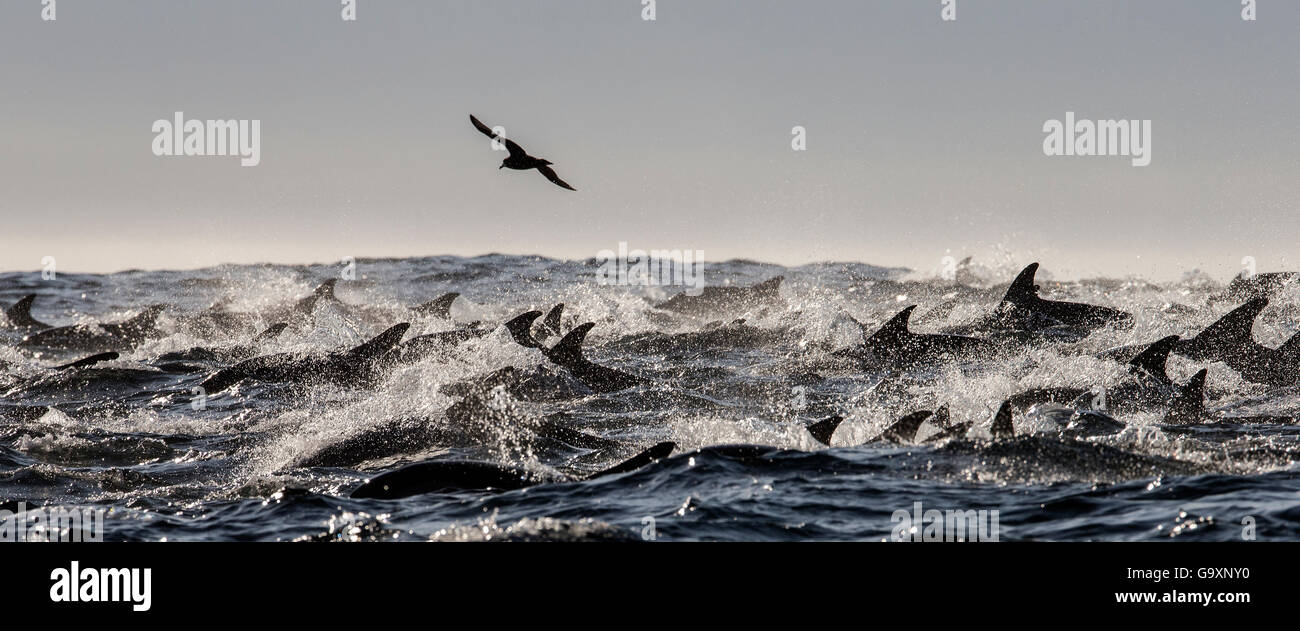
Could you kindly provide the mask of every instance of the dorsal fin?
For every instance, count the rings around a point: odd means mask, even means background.
[[[1185,385],[1181,387],[1171,402],[1165,421],[1169,423],[1186,423],[1199,422],[1206,414],[1204,403],[1204,389],[1208,369],[1202,369],[1189,379]]]
[[[907,414],[892,424],[881,434],[880,438],[889,441],[899,443],[909,443],[913,441],[918,430],[925,420],[933,416],[934,412],[927,410],[923,410]]]
[[[807,426],[807,431],[811,434],[813,438],[824,445],[829,445],[835,431],[842,422],[844,420],[842,416],[835,415]]]
[[[911,305],[902,310],[887,322],[883,326],[870,336],[867,343],[876,342],[891,342],[896,343],[909,335],[908,327],[910,318],[917,305]]]
[[[314,290],[314,295],[327,299],[336,299],[334,292],[338,279],[334,279],[333,278],[325,281]]]
[[[453,303],[461,294],[454,292],[450,292],[440,296],[437,298],[412,308],[412,311],[418,314],[444,319],[450,318],[450,310]]]
[[[165,305],[151,305],[135,316],[121,323],[124,328],[141,329],[148,329],[154,327],[157,319],[165,309]]]
[[[781,285],[784,279],[784,276],[777,276],[752,286],[751,289],[759,293],[778,293]]]
[[[950,414],[948,405],[945,404],[936,410],[930,420],[932,422],[940,429],[948,429],[950,422]]]
[[[578,326],[566,335],[553,347],[547,352],[547,356],[556,364],[563,366],[581,362],[583,358],[581,346],[587,334],[596,324],[589,322]]]
[[[564,303],[559,303],[552,308],[546,315],[543,321],[543,325],[551,334],[558,335],[561,333],[561,323],[564,307]]]
[[[588,476],[588,480],[604,476],[628,472],[638,469],[660,459],[668,457],[676,447],[675,443],[667,441],[657,444],[629,459],[612,467]]]
[[[87,367],[100,362],[115,360],[120,356],[117,352],[107,352],[91,356],[63,365],[55,367],[54,370],[66,370]]]
[[[267,342],[276,338],[287,328],[287,323],[277,323],[272,325],[252,339],[251,342],[255,344]]]
[[[410,323],[400,323],[392,327],[368,341],[348,351],[348,355],[361,359],[373,358],[391,349],[397,345],[410,327]]]
[[[1000,439],[1011,438],[1015,435],[1013,422],[1012,407],[1010,401],[1004,401],[999,408],[994,417],[990,432],[995,440]]]
[[[1129,363],[1130,368],[1140,370],[1163,384],[1171,384],[1172,382],[1167,375],[1166,366],[1169,354],[1180,339],[1176,334],[1161,339],[1150,345]]]
[[[1217,355],[1228,350],[1240,349],[1249,345],[1253,339],[1252,333],[1254,321],[1269,303],[1268,298],[1260,297],[1251,300],[1231,311],[1205,329],[1191,340],[1191,343]]]
[[[1035,277],[1036,273],[1039,268],[1039,263],[1035,262],[1023,269],[1013,281],[1002,301],[1014,303],[1037,297],[1038,287],[1035,283]]]
[[[334,290],[338,279],[328,279],[315,288],[312,294],[299,300],[294,307],[295,311],[305,315],[309,315],[314,311],[315,307],[320,299],[335,300]]]
[[[541,344],[536,341],[531,334],[530,330],[534,321],[538,318],[542,316],[542,312],[534,310],[522,314],[504,323],[504,325],[515,341],[522,346],[529,348],[542,348]]]
[[[50,325],[45,324],[34,319],[30,312],[37,294],[29,294],[18,301],[5,312],[6,317],[12,325],[20,327],[32,327],[49,328]]]

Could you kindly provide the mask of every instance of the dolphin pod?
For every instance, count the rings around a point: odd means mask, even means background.
[[[1256,342],[1251,330],[1284,277],[1266,283],[1238,285],[1235,291],[1249,299],[1190,338],[1172,335],[1146,345],[1115,349],[1102,354],[1127,363],[1128,379],[1108,388],[1106,406],[1093,405],[1093,391],[1078,386],[1037,388],[1006,396],[990,419],[955,421],[947,406],[911,412],[895,419],[867,442],[896,445],[964,444],[1017,439],[1016,415],[1029,413],[1058,422],[1062,436],[1089,437],[1121,432],[1128,426],[1112,414],[1158,412],[1167,426],[1258,420],[1212,412],[1206,408],[1207,370],[1201,369],[1181,385],[1170,378],[1165,364],[1172,353],[1200,362],[1222,362],[1249,381],[1278,387],[1300,383],[1300,332],[1274,348]],[[466,385],[449,384],[439,389],[457,400],[445,410],[445,419],[403,416],[294,460],[296,466],[353,466],[372,460],[489,439],[488,434],[465,431],[491,412],[485,398],[490,389],[529,380],[543,388],[555,387],[545,379],[567,380],[580,397],[615,393],[651,383],[645,377],[590,360],[586,340],[597,324],[572,315],[561,302],[546,310],[529,311],[499,324],[515,344],[539,351],[541,374],[508,365]],[[476,322],[405,339],[411,324],[401,321],[353,348],[322,352],[258,354],[285,332],[314,322],[316,309],[327,303],[342,311],[364,314],[371,324],[382,309],[342,302],[335,296],[336,280],[327,280],[281,309],[246,315],[263,323],[268,314],[284,316],[245,342],[223,347],[199,347],[158,355],[156,362],[209,364],[188,370],[212,370],[200,384],[209,394],[227,390],[244,381],[301,384],[325,382],[355,387],[372,387],[396,366],[442,355],[469,340],[484,338],[498,326]],[[1120,309],[1040,297],[1036,262],[1021,270],[994,309],[969,328],[972,334],[914,332],[911,327],[918,305],[908,305],[875,328],[862,327],[862,343],[830,354],[853,359],[866,366],[903,371],[977,359],[1003,357],[1046,339],[1019,334],[1066,330],[1088,333],[1104,327],[1131,329],[1134,316]],[[548,482],[582,481],[632,471],[672,454],[674,443],[660,443],[596,474],[572,477],[488,462],[434,459],[380,473],[353,491],[352,497],[393,499],[432,492],[511,490]],[[678,333],[682,340],[654,338],[642,346],[670,349],[678,342],[705,346],[738,343],[764,329],[745,323],[786,304],[780,295],[781,276],[748,286],[708,287],[700,295],[679,294],[651,307],[655,311],[693,318],[697,331]],[[36,295],[27,295],[5,310],[5,324],[25,335],[21,347],[101,351],[48,369],[73,374],[119,358],[117,350],[132,350],[156,334],[163,307],[155,304],[120,322],[53,327],[32,316]],[[566,424],[562,416],[525,422],[526,436],[598,455],[623,451],[623,443]],[[451,307],[461,295],[451,291],[421,304],[396,310],[400,318],[451,320]],[[837,413],[804,426],[815,444],[829,445],[846,417]],[[774,448],[751,445],[710,446],[743,459],[769,453]],[[626,337],[601,349],[604,358],[631,344]],[[732,321],[727,316],[740,313],[750,316]],[[808,372],[810,384],[823,378]]]

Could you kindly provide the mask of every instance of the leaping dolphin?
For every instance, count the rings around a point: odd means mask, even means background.
[[[1124,330],[1133,327],[1133,316],[1127,312],[1107,307],[1082,303],[1042,299],[1038,294],[1040,288],[1034,281],[1040,263],[1035,262],[1024,268],[1011,284],[1004,297],[992,314],[978,326],[987,329],[1008,329],[1020,331],[1035,331],[1056,327],[1090,331],[1112,324]]]

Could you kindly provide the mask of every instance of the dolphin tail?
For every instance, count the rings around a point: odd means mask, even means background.
[[[1169,355],[1179,340],[1179,336],[1174,335],[1165,337],[1150,345],[1129,363],[1129,367],[1141,370],[1164,383],[1171,383],[1167,375],[1166,366]]]
[[[1004,401],[999,408],[994,418],[992,426],[990,430],[994,439],[1013,438],[1015,434],[1014,429],[1012,410],[1012,406],[1010,401]]]
[[[287,327],[287,323],[275,323],[252,339],[252,343],[256,344],[268,342],[279,336]]]
[[[1208,369],[1203,369],[1198,372],[1183,386],[1179,390],[1171,402],[1169,410],[1165,418],[1166,423],[1184,423],[1199,422],[1206,414],[1204,403],[1204,389]]]
[[[1035,277],[1036,273],[1039,268],[1039,263],[1035,262],[1029,265],[1021,271],[1013,281],[1002,301],[1014,303],[1032,298],[1037,297],[1038,287],[1035,283]]]
[[[832,437],[835,431],[842,422],[844,420],[842,416],[835,415],[807,426],[807,431],[811,434],[813,438],[822,444],[829,446]]]
[[[115,360],[120,356],[117,352],[107,352],[87,357],[61,366],[54,367],[54,370],[66,370],[87,367],[100,362]]]
[[[453,303],[461,294],[455,292],[451,292],[442,295],[435,299],[412,308],[413,312],[422,315],[430,316],[441,319],[450,319],[450,309]]]
[[[504,323],[504,325],[514,340],[519,344],[527,348],[542,348],[541,344],[533,337],[530,331],[533,322],[543,314],[539,311],[533,310],[520,315]]]
[[[36,320],[31,314],[31,309],[36,296],[35,294],[30,294],[21,299],[11,307],[4,312],[10,323],[16,326],[25,327],[32,327],[49,328],[49,325]]]
[[[633,457],[612,467],[588,476],[587,480],[595,479],[600,477],[628,472],[638,469],[660,459],[668,457],[676,447],[675,442],[661,442]]]
[[[561,331],[561,320],[565,304],[559,303],[547,313],[543,321],[543,326],[547,328],[549,332],[555,335],[559,335]]]
[[[359,359],[371,359],[391,349],[397,345],[410,327],[410,323],[400,323],[392,327],[368,341],[348,351],[349,355]]]
[[[581,346],[587,334],[596,324],[589,322],[576,327],[561,339],[548,353],[548,357],[555,363],[561,366],[565,366],[582,361],[582,351]]]

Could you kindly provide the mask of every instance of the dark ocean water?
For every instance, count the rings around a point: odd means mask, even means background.
[[[1118,415],[1122,431],[1088,438],[1065,437],[1040,413],[1018,413],[1013,440],[987,440],[991,414],[1005,397],[1035,387],[1113,385],[1126,379],[1125,365],[1093,355],[1108,348],[1195,333],[1237,305],[1225,285],[1196,273],[1166,285],[1125,278],[1051,283],[1049,261],[1038,277],[1045,296],[1119,307],[1136,315],[1132,329],[1103,328],[1078,341],[1044,343],[996,360],[982,359],[899,373],[865,370],[831,355],[862,340],[855,318],[872,328],[909,304],[919,304],[913,330],[934,331],[974,320],[995,307],[1017,266],[963,268],[954,280],[862,264],[825,264],[791,268],[741,261],[707,265],[708,286],[744,286],[783,275],[782,303],[690,318],[654,307],[682,288],[600,285],[594,263],[494,255],[358,261],[354,276],[277,338],[252,349],[252,354],[325,352],[353,347],[398,322],[412,322],[407,338],[482,321],[493,332],[412,364],[393,367],[366,385],[322,379],[294,385],[246,381],[199,401],[192,390],[232,358],[159,359],[195,347],[227,348],[247,344],[283,310],[341,271],[330,266],[230,266],[183,272],[125,272],[107,275],[0,273],[0,304],[36,293],[34,316],[52,325],[122,320],[155,303],[166,307],[155,328],[115,360],[68,372],[48,368],[108,348],[48,349],[16,346],[29,332],[0,328],[0,508],[104,508],[106,540],[421,540],[430,539],[883,540],[891,537],[899,510],[997,510],[1000,540],[1240,540],[1245,519],[1261,540],[1300,539],[1300,428],[1297,390],[1248,384],[1227,366],[1171,357],[1168,372],[1178,384],[1208,366],[1208,407],[1231,416],[1272,415],[1271,420],[1170,426],[1159,409]],[[396,500],[351,499],[351,490],[383,471],[429,458],[470,459],[521,467],[557,480],[572,480],[612,465],[661,440],[678,443],[675,455],[635,471],[588,481],[559,481],[508,492],[433,493]],[[536,351],[516,344],[497,324],[529,309],[545,310],[565,302],[565,326],[595,322],[585,347],[588,359],[641,377],[644,384],[615,393],[595,394]],[[870,440],[905,413],[944,405],[975,427],[967,438],[923,445],[900,445]],[[442,387],[507,366],[527,372],[541,385],[527,398],[496,389],[481,412],[449,420],[446,410],[461,399]],[[1300,328],[1300,287],[1284,285],[1254,328],[1257,341],[1274,348]],[[543,437],[533,429],[543,420],[605,439],[596,445]],[[461,293],[448,319],[415,314],[408,308],[452,291]],[[835,413],[846,417],[828,448],[812,439],[805,426]],[[740,454],[721,445],[766,446]]]

